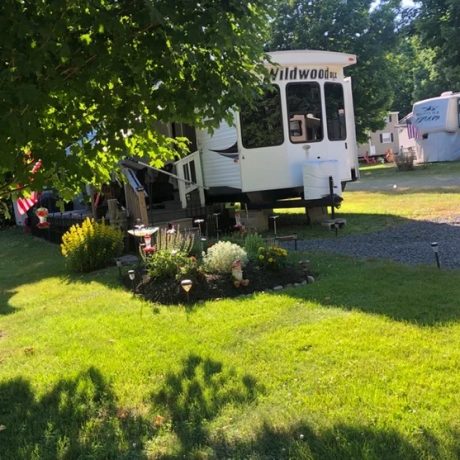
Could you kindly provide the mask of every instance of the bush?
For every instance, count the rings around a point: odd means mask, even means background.
[[[248,259],[246,251],[238,245],[227,241],[220,241],[209,248],[203,259],[204,267],[208,272],[221,273],[231,273],[233,261],[240,260],[243,266],[246,264]]]
[[[183,252],[179,252],[166,250],[160,250],[152,255],[149,259],[147,264],[147,268],[149,275],[157,280],[176,280],[183,277],[189,277],[195,275],[198,269],[196,259],[195,257],[188,257],[188,255]]]
[[[395,162],[397,166],[398,170],[405,171],[413,170],[414,168],[415,154],[414,150],[411,146],[407,151],[402,151],[397,155],[395,157]]]
[[[98,223],[91,219],[87,219],[81,223],[74,225],[62,236],[61,253],[66,259],[67,266],[73,271],[80,272],[89,272],[110,265],[115,257],[119,256],[123,250],[123,235],[121,231],[104,223]]]
[[[278,270],[282,268],[286,264],[288,251],[284,249],[277,246],[268,246],[266,247],[260,247],[258,250],[258,257],[257,259],[259,266],[272,270]]]
[[[258,255],[258,251],[260,247],[266,246],[264,239],[258,234],[254,233],[255,234],[250,234],[245,237],[244,243],[244,247],[250,260],[256,260]]]

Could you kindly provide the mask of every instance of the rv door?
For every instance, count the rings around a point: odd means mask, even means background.
[[[241,142],[240,156],[242,191],[247,192],[278,189],[289,186],[289,178],[288,165],[284,151],[284,139],[283,116],[280,89],[278,85],[269,85],[263,95],[249,107],[242,107],[238,122],[238,131]]]

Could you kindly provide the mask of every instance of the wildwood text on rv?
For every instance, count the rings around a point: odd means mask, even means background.
[[[330,80],[337,79],[337,72],[333,71],[330,71],[328,67],[324,68],[298,69],[297,67],[289,68],[291,67],[280,68],[279,67],[270,69],[270,76],[273,81],[280,80],[296,80],[319,79]]]

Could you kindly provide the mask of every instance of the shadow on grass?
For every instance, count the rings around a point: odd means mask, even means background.
[[[70,285],[75,282],[86,283],[97,281],[111,288],[116,288],[120,286],[114,269],[105,269],[87,274],[73,274],[66,269],[64,259],[60,253],[59,246],[29,235],[25,235],[21,230],[14,228],[0,232],[0,316],[14,313],[18,309],[11,305],[10,300],[17,292],[16,288],[24,284],[34,283],[44,279],[54,277],[59,278],[58,282]]]
[[[364,234],[402,225],[411,222],[412,220],[394,215],[388,214],[378,214],[346,213],[339,210],[335,213],[335,218],[342,218],[346,219],[346,225],[337,231],[337,237],[339,238],[356,234]],[[277,235],[284,235],[297,233],[299,239],[310,239],[314,238],[329,239],[335,239],[336,235],[335,230],[325,227],[319,223],[308,224],[306,215],[301,212],[297,213],[280,213],[277,222]],[[272,235],[273,230],[270,230],[267,234]]]
[[[177,372],[168,374],[161,390],[151,395],[149,412],[153,414],[161,413],[165,417],[141,416],[118,406],[113,390],[98,370],[93,368],[74,377],[60,380],[44,395],[38,397],[26,380],[19,378],[0,384],[0,422],[4,427],[0,432],[1,458],[7,460],[34,458],[54,460],[58,458],[127,459],[167,458],[298,459],[358,459],[363,458],[398,459],[441,458],[443,452],[437,439],[427,430],[419,429],[420,434],[410,442],[394,430],[358,425],[337,424],[327,429],[317,430],[311,424],[301,421],[295,424],[285,426],[281,417],[238,433],[228,436],[224,429],[213,429],[213,421],[223,414],[225,410],[243,406],[246,414],[256,407],[258,397],[266,391],[249,375],[240,376],[233,368],[225,368],[221,362],[191,354],[183,362],[182,368]]]
[[[47,459],[68,458],[118,458],[140,459],[147,458],[143,453],[143,445],[145,438],[151,436],[151,430],[146,421],[118,408],[113,391],[98,370],[91,367],[88,371],[81,373],[74,378],[60,380],[45,394],[38,398],[27,381],[19,378],[0,384],[0,421],[5,428],[0,434],[1,458],[7,460],[33,458]]]
[[[264,390],[249,374],[240,378],[234,369],[224,369],[223,363],[191,354],[183,362],[182,368],[176,373],[169,373],[163,388],[151,398],[154,405],[162,408],[171,420],[172,429],[179,443],[178,449],[176,453],[179,458],[185,458],[193,452],[210,443],[209,423],[218,416],[227,405],[249,405],[256,401],[258,394]]]
[[[317,303],[324,307],[330,307],[381,315],[397,321],[409,322],[421,326],[439,326],[460,320],[460,305],[458,301],[460,294],[460,270],[445,271],[427,266],[409,266],[389,261],[370,259],[357,261],[351,257],[317,253],[311,255],[319,274],[317,282],[304,288],[290,290],[286,292],[288,296]]]
[[[421,434],[417,448],[393,429],[382,430],[370,427],[339,424],[322,431],[316,431],[309,424],[301,422],[281,428],[276,428],[278,421],[266,422],[259,428],[255,427],[252,432],[240,433],[239,439],[227,437],[224,430],[213,432],[211,428],[214,419],[221,415],[227,406],[247,406],[247,411],[256,406],[258,396],[267,391],[249,375],[239,377],[233,369],[224,369],[222,363],[191,354],[183,362],[182,368],[177,372],[168,374],[163,388],[151,398],[153,405],[160,408],[170,419],[173,438],[177,444],[167,452],[163,452],[154,458],[174,459],[185,458],[221,458],[244,459],[248,458],[271,459],[358,459],[362,458],[395,459],[418,459],[424,455],[431,458],[439,458],[439,447],[437,439],[426,430]]]
[[[438,442],[430,433],[425,432],[419,446],[416,447],[394,430],[383,430],[362,426],[350,426],[342,424],[336,425],[329,429],[321,431],[314,431],[310,424],[300,423],[286,428],[278,429],[268,424],[264,424],[249,441],[231,444],[222,439],[216,441],[211,449],[217,458],[235,458],[242,459],[250,458],[279,460],[286,459],[310,459],[327,460],[348,459],[353,460],[362,459],[397,460],[395,459],[414,460],[424,458],[441,458]]]

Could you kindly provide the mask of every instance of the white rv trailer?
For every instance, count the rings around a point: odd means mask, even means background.
[[[235,114],[235,125],[231,126],[224,122],[211,134],[205,130],[197,131],[197,151],[176,163],[178,177],[198,182],[202,205],[215,202],[241,201],[254,208],[289,206],[289,201],[277,201],[288,198],[301,198],[301,206],[311,207],[331,204],[330,181],[332,176],[334,203],[339,202],[346,182],[356,180],[358,176],[358,162],[351,83],[351,79],[344,76],[344,68],[356,63],[356,56],[343,53],[305,50],[269,52],[271,62],[267,64],[271,77],[271,86],[254,106],[246,108]],[[179,185],[183,207],[186,206],[186,194],[194,187],[182,180]]]
[[[429,99],[416,102],[413,106],[413,113],[410,121],[414,124],[417,130],[416,146],[417,160],[424,163],[428,162],[455,161],[460,160],[460,93],[446,92],[439,97]]]

